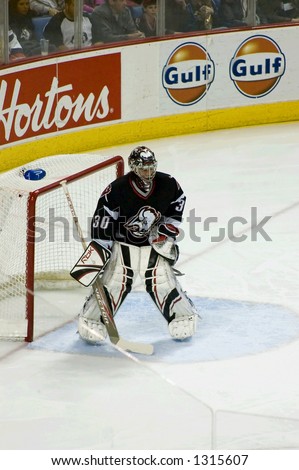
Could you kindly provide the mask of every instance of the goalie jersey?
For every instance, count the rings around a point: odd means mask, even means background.
[[[176,179],[167,174],[157,171],[152,183],[151,187],[147,192],[141,184],[133,171],[111,182],[102,193],[92,220],[91,229],[91,238],[97,240],[111,240],[138,246],[145,246],[149,245],[148,237],[152,228],[161,224],[170,224],[176,227],[181,223],[186,198],[181,188]]]

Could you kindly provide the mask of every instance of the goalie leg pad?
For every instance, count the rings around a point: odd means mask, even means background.
[[[174,339],[183,340],[192,336],[193,336],[196,331],[197,317],[195,313],[190,315],[182,315],[174,318],[168,325],[170,334]]]
[[[103,276],[99,281],[104,288],[105,294],[113,315],[115,315],[118,309],[131,289],[133,281],[133,271],[130,266],[130,254],[126,249],[127,247],[115,242],[110,260],[105,269]],[[98,304],[93,291],[91,291],[90,295],[87,297],[80,315],[86,319],[96,323],[101,322],[101,316]]]
[[[178,281],[173,268],[169,265],[168,261],[159,255],[155,250],[148,247],[142,247],[143,254],[141,258],[141,262],[143,273],[145,280],[146,289],[162,314],[167,321],[169,323],[176,318],[181,317],[199,316],[194,305],[182,288]]]
[[[86,298],[85,302],[81,311],[79,317],[83,317],[86,319],[91,320],[97,322],[101,320],[101,316],[95,296],[93,291],[91,291],[90,295]]]
[[[104,287],[110,307],[114,316],[129,292],[131,291],[134,280],[135,273],[132,267],[132,255],[130,246],[122,243],[115,242],[112,251],[112,255],[108,264],[100,281]]]

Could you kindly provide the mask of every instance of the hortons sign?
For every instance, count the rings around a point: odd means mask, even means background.
[[[112,121],[121,118],[121,76],[120,53],[98,56],[77,58],[62,62],[39,63],[37,68],[36,63],[27,64],[24,68],[20,67],[17,73],[6,73],[4,69],[0,76],[0,145],[49,134],[57,133],[61,130],[69,130],[99,124],[106,121]]]
[[[199,44],[192,42],[188,42],[177,47],[170,55],[162,72],[162,82],[163,86],[171,100],[180,105],[186,106],[195,104],[204,97],[214,79],[215,71],[214,63],[206,50]]]
[[[230,63],[230,77],[239,91],[244,95],[251,98],[257,98],[265,96],[273,90],[279,82],[285,71],[286,65],[285,57],[277,43],[272,39],[266,36],[260,35],[256,35],[247,39],[239,46]]]

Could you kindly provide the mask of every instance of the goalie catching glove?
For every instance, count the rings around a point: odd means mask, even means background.
[[[109,246],[111,246],[111,242],[102,241],[92,241],[88,246],[84,252],[70,272],[70,275],[79,282],[86,287],[90,286],[94,281],[98,275],[101,275],[104,271],[106,266],[109,261],[111,255],[111,251]]]
[[[170,265],[173,266],[177,262],[179,255],[179,250],[178,246],[175,241],[176,237],[179,233],[179,231],[174,225],[170,224],[162,224],[159,226],[154,226],[151,231],[149,237],[149,242],[150,244],[158,254],[167,259]]]

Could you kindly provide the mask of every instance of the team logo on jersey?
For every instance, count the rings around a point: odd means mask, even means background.
[[[200,44],[189,42],[177,47],[171,54],[168,59],[166,64],[163,69],[162,76],[162,83],[168,95],[175,103],[186,106],[195,104],[204,97],[214,79],[215,73],[215,68],[214,63],[206,50]]]
[[[151,227],[155,225],[161,217],[161,213],[150,206],[143,206],[138,212],[138,213],[129,219],[127,223],[124,224],[124,227],[136,237],[141,238],[149,234]]]
[[[112,188],[111,184],[110,184],[102,191],[104,192],[102,192],[100,197],[104,197],[105,196],[111,192]]]
[[[285,57],[281,50],[275,41],[267,36],[257,35],[247,39],[240,45],[230,63],[230,77],[239,91],[244,95],[251,98],[258,98],[267,95],[276,87],[285,71],[286,63]]]

